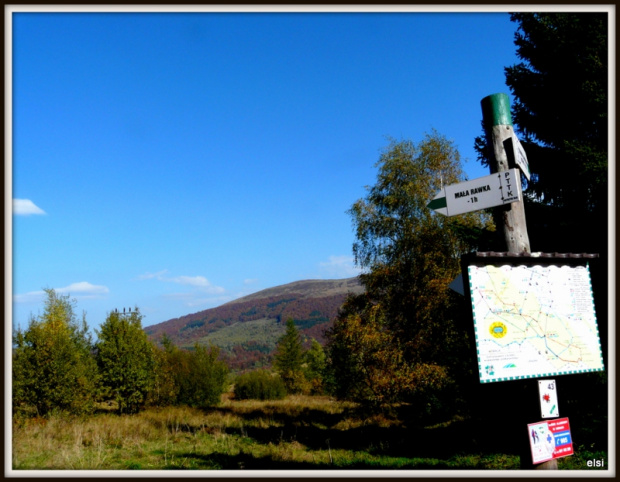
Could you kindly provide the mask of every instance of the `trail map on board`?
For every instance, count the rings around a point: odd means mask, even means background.
[[[480,379],[481,383],[527,378],[597,371],[604,369],[599,335],[588,266],[478,266],[470,265],[468,269]]]

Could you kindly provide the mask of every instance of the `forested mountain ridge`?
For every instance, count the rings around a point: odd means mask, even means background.
[[[212,344],[221,348],[233,369],[249,368],[267,363],[279,337],[284,333],[286,319],[292,318],[300,333],[305,340],[315,339],[324,344],[324,331],[330,326],[349,293],[359,293],[364,290],[358,278],[349,278],[336,280],[303,280],[263,290],[216,307],[143,328],[150,339],[158,343],[164,333],[179,347],[190,348],[196,343],[203,345]]]

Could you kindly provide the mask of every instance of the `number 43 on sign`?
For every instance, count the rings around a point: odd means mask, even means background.
[[[558,397],[555,380],[538,380],[541,412],[542,418],[550,418],[559,417]]]

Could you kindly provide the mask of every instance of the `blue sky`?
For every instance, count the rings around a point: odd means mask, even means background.
[[[139,306],[146,326],[209,308],[262,289],[303,279],[345,278],[358,274],[352,259],[353,228],[347,211],[376,180],[375,164],[389,137],[419,141],[434,128],[456,144],[469,179],[489,174],[475,161],[474,138],[481,134],[481,98],[501,91],[508,94],[503,69],[518,62],[514,41],[515,26],[506,12],[482,13],[331,13],[122,13],[14,13],[12,28],[12,284],[14,325],[26,326],[30,316],[42,313],[45,287],[75,297],[78,314],[85,310],[89,325],[97,329],[111,310]]]

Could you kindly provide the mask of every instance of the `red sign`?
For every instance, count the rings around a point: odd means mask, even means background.
[[[532,424],[528,424],[528,431],[530,442],[533,463],[535,464],[571,455],[573,455],[573,447],[568,418],[562,418]]]

